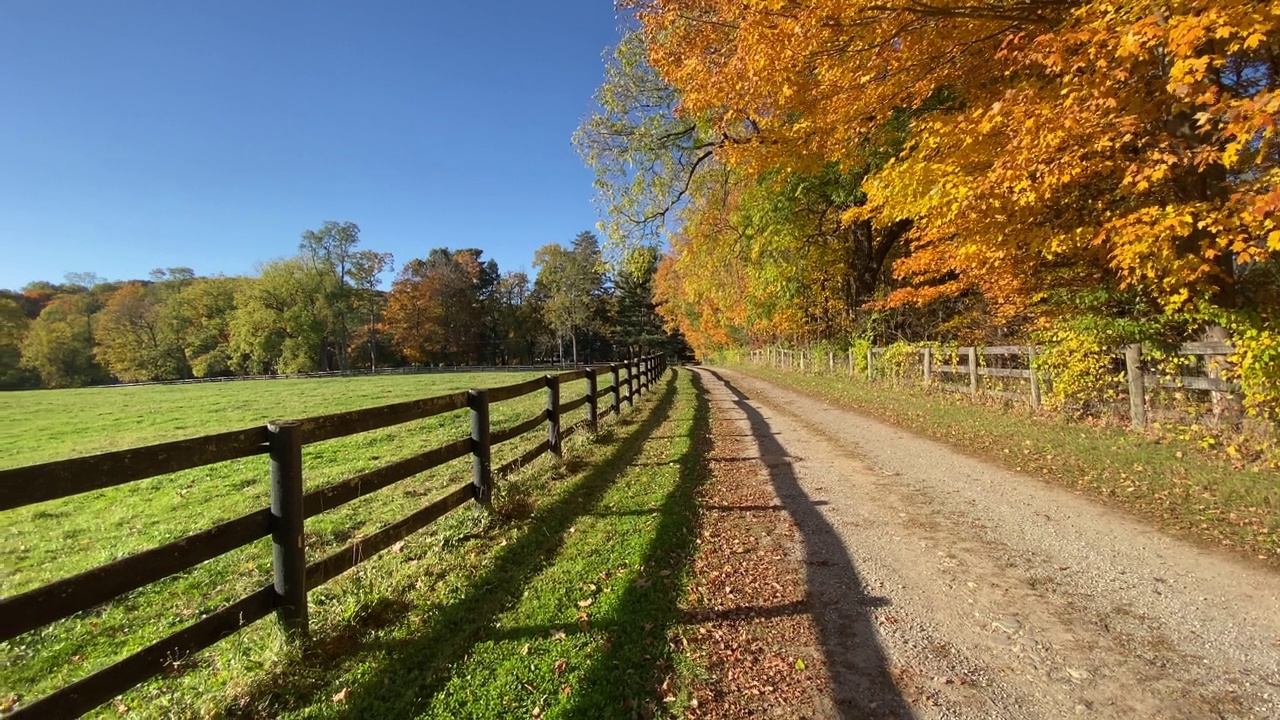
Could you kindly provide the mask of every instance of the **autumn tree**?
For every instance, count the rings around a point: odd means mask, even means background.
[[[412,259],[403,266],[389,293],[385,313],[387,326],[397,350],[409,361],[418,364],[437,362],[468,362],[479,359],[485,335],[484,299],[496,281],[497,264],[481,261],[481,251],[474,249],[452,251],[447,248],[436,248],[424,259]]]
[[[106,373],[94,359],[92,337],[92,314],[93,301],[86,292],[60,296],[46,306],[35,321],[30,324],[21,345],[21,366],[37,372],[45,386],[54,388],[82,386],[105,380]]]
[[[172,316],[168,314],[155,286],[149,287],[139,282],[130,282],[114,292],[98,316],[96,356],[112,375],[125,382],[135,382],[178,379],[190,376],[190,369],[180,340],[179,327]]]

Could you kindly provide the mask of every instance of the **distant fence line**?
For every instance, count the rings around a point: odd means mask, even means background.
[[[69,617],[268,536],[272,537],[272,583],[107,667],[28,704],[25,699],[7,718],[76,717],[165,670],[174,662],[231,635],[274,611],[289,637],[300,637],[308,631],[307,593],[470,501],[489,504],[496,477],[517,469],[548,452],[561,457],[563,441],[582,428],[595,432],[601,419],[631,405],[668,370],[664,353],[639,359],[538,377],[512,385],[480,389],[294,421],[275,421],[264,426],[0,471],[0,512],[175,472],[256,455],[269,455],[271,506],[165,544],[0,601],[0,643]],[[470,409],[470,436],[308,492],[303,491],[302,446],[460,410]],[[304,520],[469,454],[472,458],[472,479],[407,516],[327,556],[308,563],[304,542]],[[547,391],[545,410],[508,428],[491,429],[489,406],[540,391]],[[537,430],[546,424],[548,437],[498,469],[491,468],[491,447]],[[562,402],[560,384],[586,379],[586,394]],[[585,406],[588,414],[583,422],[563,428],[562,415]],[[600,388],[600,378],[608,376],[610,384]]]
[[[369,369],[358,369],[305,373],[254,375],[234,375],[211,377],[125,383],[119,382],[93,387],[133,387],[163,385],[178,385],[259,380],[278,380],[391,375],[490,372],[520,372],[579,369],[595,365],[590,363],[555,363],[547,364],[498,366],[482,365],[471,366],[463,365],[410,366]]]
[[[1033,346],[1011,346],[961,347],[945,351],[928,346],[910,349],[919,362],[914,375],[894,374],[893,379],[975,396],[982,394],[1027,402],[1035,409],[1040,409],[1045,388],[1052,383],[1052,377],[1035,368],[1035,359],[1044,349]],[[1160,376],[1146,371],[1143,361],[1143,345],[1128,345],[1117,353],[1117,358],[1123,358],[1125,373],[1124,391],[1127,396],[1130,424],[1135,430],[1148,427],[1148,394],[1154,389],[1207,391],[1214,406],[1221,407],[1239,403],[1239,384],[1218,378],[1234,348],[1229,344],[1217,342],[1192,342],[1181,345],[1176,352],[1180,355],[1204,358],[1205,375]],[[751,350],[749,359],[754,364],[811,372],[847,372],[850,376],[860,371],[869,380],[888,379],[882,359],[892,348],[870,347],[863,358],[850,351],[799,349],[768,347]],[[993,387],[984,378],[1025,379],[1025,384],[1015,390]],[[993,367],[988,358],[998,358]]]

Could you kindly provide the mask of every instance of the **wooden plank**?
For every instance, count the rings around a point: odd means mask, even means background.
[[[563,415],[584,406],[588,402],[589,398],[584,395],[568,402],[562,403],[559,408],[559,412]]]
[[[306,576],[306,589],[312,590],[367,559],[471,500],[475,497],[475,486],[469,481],[445,496],[438,499],[402,519],[352,543],[327,557],[308,565]]]
[[[537,377],[520,383],[494,388],[487,388],[488,397],[491,404],[508,400],[538,391],[546,387],[545,377]]]
[[[981,348],[979,352],[984,355],[1025,355],[1028,349],[1024,346],[1016,346],[1010,345],[1008,346],[990,346]]]
[[[267,432],[264,426],[209,435],[118,451],[16,468],[0,471],[0,511],[71,496],[183,470],[266,453]]]
[[[1221,342],[1189,342],[1183,344],[1179,347],[1177,353],[1185,355],[1230,355],[1234,353],[1234,349],[1230,344]]]
[[[25,592],[0,600],[0,641],[5,641],[42,626],[92,608],[117,596],[139,588],[223,554],[270,534],[270,509],[264,508],[209,529]]]
[[[1170,389],[1189,389],[1222,392],[1239,392],[1239,384],[1215,378],[1183,376],[1172,378],[1165,378],[1154,375],[1145,375],[1145,381],[1147,385]]]
[[[585,379],[588,372],[586,369],[582,369],[569,372],[561,373],[558,375],[560,383],[563,384],[578,380]]]
[[[511,427],[500,430],[492,431],[490,438],[490,445],[496,445],[514,439],[539,427],[547,420],[547,413],[545,409],[536,416]]]
[[[979,367],[978,374],[981,375],[1001,377],[1024,378],[1030,378],[1031,374],[1030,370],[1022,369]]]
[[[303,517],[308,518],[335,508],[403,480],[469,454],[472,448],[471,439],[468,437],[344,480],[326,487],[309,492],[303,496]]]
[[[468,392],[461,391],[456,393],[376,407],[303,419],[299,421],[302,426],[303,443],[307,444],[350,435],[434,416],[467,407]]]
[[[274,606],[275,594],[272,585],[267,585],[241,600],[218,611],[120,661],[28,705],[22,705],[7,718],[50,718],[75,717],[85,714],[119,694],[172,667],[177,662],[270,614]]]
[[[596,399],[602,398],[606,396],[612,395],[614,389],[612,385],[601,387],[597,390],[596,395]],[[603,418],[603,415],[599,416]]]
[[[940,364],[933,366],[933,370],[936,372],[961,373],[968,374],[968,367],[962,365]]]
[[[543,441],[528,450],[520,456],[511,460],[494,470],[495,475],[506,475],[532,462],[550,450],[550,441],[544,439]]]

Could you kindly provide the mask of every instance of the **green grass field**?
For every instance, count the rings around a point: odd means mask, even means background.
[[[486,373],[308,380],[0,393],[0,469],[262,424],[273,418],[298,418],[519,381],[531,374]],[[192,470],[0,514],[4,561],[0,569],[0,595],[8,596],[174,539],[267,505],[267,459],[261,456]],[[14,696],[33,699],[97,670],[270,581],[270,546],[263,540],[71,619],[37,630],[0,646],[0,703]],[[307,708],[306,692],[263,691],[259,678],[266,674],[279,686],[297,685],[296,674],[307,675],[306,665],[289,665],[298,648],[286,647],[271,621],[262,621],[175,670],[174,676],[149,683],[122,698],[121,705],[148,715],[221,715],[232,705],[252,714],[276,715],[275,705]],[[349,633],[364,626],[370,608],[403,601],[403,593],[430,588],[428,600],[458,600],[471,579],[431,574],[431,584],[405,574],[404,567],[432,559],[465,575],[478,550],[466,538],[489,532],[495,518],[463,509],[409,540],[404,549],[362,566],[310,595],[317,635]],[[305,447],[305,480],[310,489],[468,435],[467,413],[463,411]],[[465,458],[307,521],[308,556],[314,559],[415,509],[469,477],[469,462]],[[497,516],[535,510],[555,500],[527,493],[554,470],[541,465],[500,492]],[[537,413],[546,401],[542,392],[493,406],[493,428],[508,426]],[[539,440],[532,436],[494,448],[495,466]],[[563,386],[563,402],[585,393],[585,380]],[[609,530],[608,537],[639,541],[639,552],[648,546],[644,537]],[[587,446],[588,456],[609,450],[598,442]],[[569,423],[585,415],[585,408],[565,418]],[[608,489],[600,483],[595,501],[601,501]],[[643,437],[617,440],[643,444]]]

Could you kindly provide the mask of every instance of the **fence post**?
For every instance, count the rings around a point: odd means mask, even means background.
[[[1136,430],[1144,430],[1146,426],[1145,399],[1145,379],[1141,364],[1141,344],[1131,344],[1125,347],[1124,354],[1128,385],[1131,419],[1131,427]]]
[[[1031,396],[1030,400],[1033,409],[1039,410],[1042,402],[1040,382],[1035,368],[1036,350],[1034,346],[1029,346],[1026,348],[1028,361],[1027,362],[1030,375],[1030,392]]]
[[[853,350],[852,345],[847,352],[848,358],[848,373],[851,378],[855,373],[855,359]]]
[[[489,404],[486,391],[479,389],[468,390],[468,403],[471,421],[472,479],[476,501],[482,506],[487,507],[490,503],[492,495],[491,452],[489,410]]]
[[[627,400],[629,408],[634,408],[634,400],[637,388],[636,375],[636,361],[632,360],[626,363],[627,371],[627,377],[628,387]]]
[[[923,378],[925,386],[927,387],[931,384],[932,368],[932,348],[928,347],[923,347]]]
[[[874,379],[873,364],[874,346],[868,348],[867,353],[867,378],[869,381]]]
[[[616,418],[620,414],[621,396],[619,367],[617,363],[611,363],[610,368],[612,383],[612,412]]]
[[[968,356],[970,383],[970,396],[976,396],[979,386],[977,346],[967,348]]]
[[[833,349],[828,351],[829,368],[829,372],[834,373],[835,369],[835,364],[834,353]]]
[[[551,453],[558,459],[562,459],[560,405],[560,384],[558,375],[547,375],[546,380],[548,393],[546,408],[549,422],[548,431],[548,439]]]
[[[271,521],[273,552],[273,577],[276,596],[277,617],[290,639],[304,637],[308,632],[308,618],[303,508],[302,441],[299,422],[276,420],[267,425],[269,449],[271,489]]]
[[[598,423],[597,378],[598,368],[593,367],[588,369],[587,377],[588,409],[588,415],[587,419],[591,434],[596,434],[598,431]]]

